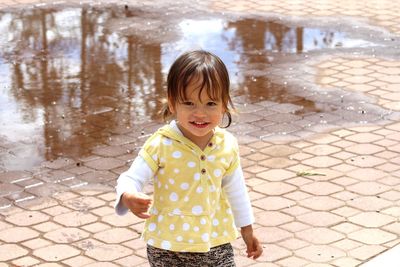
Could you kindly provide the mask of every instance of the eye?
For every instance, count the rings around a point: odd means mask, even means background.
[[[189,101],[183,101],[182,104],[186,106],[192,106],[195,104],[193,102]]]
[[[207,106],[215,106],[218,104],[215,102],[211,101],[207,103]]]

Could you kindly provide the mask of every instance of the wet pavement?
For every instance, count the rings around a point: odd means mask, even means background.
[[[234,243],[238,266],[357,266],[399,244],[400,156],[400,15],[400,5],[395,1],[365,2],[345,1],[267,1],[191,1],[170,3],[166,1],[146,2],[126,1],[72,2],[4,1],[0,6],[0,27],[5,34],[0,38],[0,172],[0,261],[17,266],[30,266],[53,262],[55,266],[100,266],[146,266],[145,247],[139,237],[143,223],[132,216],[118,217],[113,213],[114,187],[118,174],[126,170],[143,142],[161,123],[157,111],[162,105],[165,75],[173,59],[183,50],[202,47],[221,55],[230,70],[234,100],[238,113],[230,129],[240,140],[243,167],[257,220],[256,227],[265,247],[265,255],[256,262],[245,258],[241,239]]]

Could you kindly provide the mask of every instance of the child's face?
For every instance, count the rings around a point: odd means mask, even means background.
[[[196,144],[200,146],[204,145],[212,137],[214,128],[220,124],[225,111],[221,100],[212,100],[208,95],[206,89],[202,90],[199,100],[199,86],[201,81],[195,81],[186,88],[186,98],[182,103],[176,102],[175,106],[169,105],[169,109],[176,117],[180,129],[184,135],[186,137]]]

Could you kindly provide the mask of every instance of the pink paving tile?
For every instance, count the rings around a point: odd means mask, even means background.
[[[341,240],[345,238],[345,235],[342,234],[336,231],[328,229],[329,228],[319,227],[312,227],[314,228],[307,229],[296,233],[296,237],[303,240],[313,244],[328,244]]]
[[[299,201],[299,205],[303,206],[303,207],[311,209],[315,211],[327,211],[338,208],[345,205],[345,202],[336,199],[329,196],[314,196],[309,198]]]
[[[80,251],[76,249],[71,246],[65,245],[52,245],[50,246],[41,248],[33,251],[33,255],[44,260],[44,261],[53,262],[57,262],[80,254]]]
[[[321,211],[316,211],[312,212],[300,215],[295,218],[299,221],[310,225],[316,227],[320,226],[323,227],[327,227],[335,225],[346,220],[344,217],[338,216],[329,212]]]
[[[266,195],[280,195],[297,190],[295,189],[297,188],[289,184],[282,182],[270,182],[266,183],[260,184],[255,187],[254,186],[254,190],[260,193],[262,193]]]
[[[18,243],[27,240],[35,238],[39,236],[39,233],[27,227],[11,227],[13,228],[8,228],[1,231],[0,232],[0,240],[4,241],[6,243]]]
[[[397,235],[395,235],[389,232],[381,230],[382,229],[360,229],[360,230],[353,232],[348,235],[348,237],[354,240],[365,244],[372,245],[380,245],[393,240],[397,238]]]
[[[295,204],[295,202],[291,200],[284,198],[276,196],[271,196],[273,197],[266,197],[259,200],[255,201],[252,203],[254,206],[264,210],[278,210],[289,207]]]
[[[315,263],[327,263],[337,258],[345,257],[346,253],[345,252],[339,249],[331,247],[332,246],[322,245],[310,245],[312,246],[305,247],[295,251],[294,254],[302,258],[305,258]]]
[[[16,244],[4,244],[0,245],[0,261],[2,262],[6,262],[16,258],[18,258],[27,254],[28,254],[28,251],[20,246]]]
[[[132,252],[133,251],[123,246],[115,244],[105,244],[100,246],[96,246],[92,249],[88,250],[85,251],[85,255],[95,260],[100,261],[113,261],[127,256],[131,254]]]
[[[276,211],[266,211],[264,212],[256,213],[255,216],[256,222],[264,226],[276,226],[284,224],[292,221],[295,219],[292,217],[284,214],[284,213]]]

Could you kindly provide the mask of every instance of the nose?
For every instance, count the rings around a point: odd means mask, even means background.
[[[206,115],[206,111],[204,107],[200,106],[196,106],[194,110],[193,115],[197,116],[198,117],[205,117]]]

